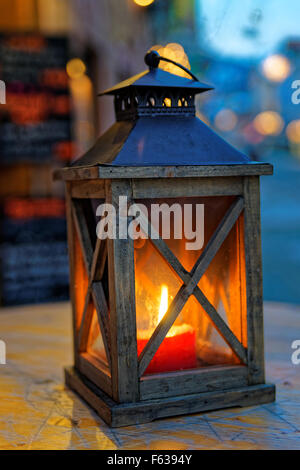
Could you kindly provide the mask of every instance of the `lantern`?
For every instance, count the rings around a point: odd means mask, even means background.
[[[117,85],[102,94],[114,95],[116,122],[85,155],[70,167],[57,171],[57,176],[66,182],[66,188],[71,297],[73,307],[74,367],[65,370],[66,384],[84,398],[111,427],[145,422],[163,417],[230,407],[266,403],[274,400],[275,390],[273,385],[265,384],[264,370],[263,316],[260,226],[259,175],[272,174],[272,165],[254,162],[228,144],[195,116],[194,96],[210,89],[192,74],[190,78],[174,75],[158,68],[159,60],[166,60],[153,51],[145,56],[148,70]],[[115,225],[108,228],[110,207]]]

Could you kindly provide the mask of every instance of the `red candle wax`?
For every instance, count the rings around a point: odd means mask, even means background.
[[[195,330],[190,326],[186,324],[178,326],[173,326],[160,346],[145,372],[145,374],[167,372],[193,368],[196,368],[196,341]],[[151,332],[148,330],[140,330],[138,333],[137,343],[138,357],[146,345],[151,336]]]

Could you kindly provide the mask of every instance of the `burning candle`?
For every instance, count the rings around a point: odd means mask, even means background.
[[[194,328],[185,323],[181,325],[173,325],[158,349],[156,353],[145,372],[146,374],[151,373],[156,373],[195,368],[196,366],[196,337]],[[168,310],[168,287],[163,285],[161,289],[161,297],[158,318],[158,324]],[[152,335],[150,330],[140,330],[138,333],[137,343],[138,355],[140,355]]]

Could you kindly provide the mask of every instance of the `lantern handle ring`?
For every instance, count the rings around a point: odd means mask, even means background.
[[[146,53],[145,58],[144,58],[146,65],[147,65],[151,68],[158,68],[159,64],[160,61],[164,61],[172,64],[180,68],[192,77],[194,81],[199,81],[198,79],[189,69],[173,60],[165,57],[160,56],[160,55],[157,51],[153,50],[152,50]]]

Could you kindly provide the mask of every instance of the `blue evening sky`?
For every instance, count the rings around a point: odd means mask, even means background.
[[[300,40],[300,0],[198,0],[199,17],[203,19],[199,23],[199,41],[213,48],[219,53],[226,55],[247,56],[262,56],[276,49],[278,43],[287,37],[298,37]]]

